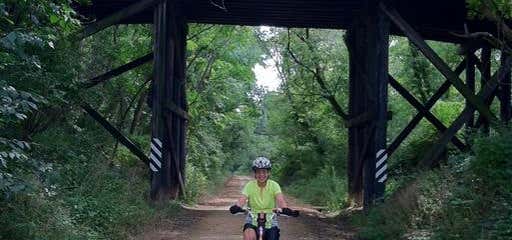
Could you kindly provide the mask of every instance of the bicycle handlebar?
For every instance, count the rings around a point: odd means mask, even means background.
[[[280,209],[282,208],[277,208],[273,210],[274,213],[279,214],[285,215],[293,217],[298,217],[300,214],[301,213],[297,210],[292,210],[288,208]],[[234,209],[233,208],[233,212],[230,208],[230,210],[232,214],[243,213],[248,213],[252,211],[249,209],[244,209],[239,207]],[[288,210],[285,210],[286,209]]]

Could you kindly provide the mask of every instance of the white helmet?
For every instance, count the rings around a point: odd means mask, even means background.
[[[271,169],[271,165],[270,160],[264,157],[258,157],[253,161],[252,168],[255,172],[256,169],[266,169],[270,170]]]

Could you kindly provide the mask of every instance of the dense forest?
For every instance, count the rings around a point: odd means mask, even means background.
[[[94,87],[86,88],[87,80],[151,52],[153,31],[150,25],[120,25],[108,28],[82,41],[74,41],[74,35],[82,25],[69,0],[3,0],[0,6],[0,239],[125,239],[141,230],[143,225],[172,216],[180,203],[192,204],[202,195],[213,191],[232,174],[249,175],[251,161],[262,154],[273,161],[272,177],[283,185],[286,192],[314,205],[323,206],[357,229],[360,239],[512,239],[512,160],[512,129],[499,123],[492,123],[485,129],[464,128],[457,135],[474,143],[471,151],[461,152],[451,145],[446,149],[441,165],[429,171],[418,167],[418,162],[428,147],[438,139],[439,131],[424,119],[390,158],[386,200],[367,212],[353,211],[352,203],[347,200],[347,148],[348,134],[341,111],[348,109],[348,52],[344,40],[345,32],[340,30],[274,28],[189,24],[187,46],[186,84],[189,114],[187,140],[186,197],[163,205],[154,205],[148,200],[149,170],[144,164],[89,116],[81,106],[90,105],[142,149],[149,151],[151,111],[147,103],[153,66],[149,63]],[[426,103],[445,79],[411,42],[403,37],[391,36],[389,50],[389,72],[422,103]],[[417,112],[393,89],[389,87],[389,109],[394,116],[388,123],[388,141],[392,141]],[[453,87],[430,109],[445,125],[449,125],[466,106],[465,98]],[[493,19],[510,16],[512,6],[506,1],[467,1],[475,11],[471,17]],[[254,68],[257,64],[276,68],[280,87],[276,90],[269,90],[257,84]],[[453,70],[463,57],[457,53],[460,45],[429,41],[430,45]],[[493,70],[500,64],[501,51],[493,50],[491,56]],[[508,28],[503,28],[503,43],[512,42]],[[499,104],[496,100],[490,108],[499,113]]]

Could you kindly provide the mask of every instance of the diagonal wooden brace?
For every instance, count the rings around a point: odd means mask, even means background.
[[[463,82],[449,67],[434,51],[416,31],[404,20],[393,7],[388,7],[382,2],[380,2],[380,7],[399,29],[400,28],[409,39],[440,72],[446,79],[450,81],[453,85],[468,101],[472,105],[487,119],[491,121],[495,120],[496,118],[483,101],[473,94],[470,88],[463,83]]]
[[[390,75],[388,77],[390,85],[400,94],[415,108],[420,112],[423,117],[424,117],[436,127],[441,133],[447,130],[447,127],[439,120],[424,106],[411,94],[395,79]],[[451,140],[457,148],[458,148],[462,151],[466,150],[466,145],[458,138],[455,135]]]
[[[431,167],[435,165],[439,161],[439,157],[448,142],[462,127],[473,113],[475,110],[470,107],[466,108],[452,124],[443,135],[429,150],[425,155],[421,161],[422,167]],[[488,100],[491,96],[495,90],[498,85],[498,82],[502,80],[510,71],[512,63],[512,57],[508,57],[502,64],[498,70],[491,78],[487,83],[480,91],[478,95],[480,97],[483,99]]]
[[[136,14],[157,4],[164,0],[140,0],[116,12],[111,15],[86,26],[80,31],[75,34],[75,39],[80,40],[92,35],[106,28],[116,24],[127,18]]]
[[[82,83],[83,88],[90,88],[97,85],[98,84],[106,81],[112,78],[120,75],[126,72],[144,64],[152,60],[153,60],[153,53],[150,53],[137,59],[133,61],[116,68],[103,74],[98,76],[91,79],[86,82]]]
[[[412,131],[421,120],[423,116],[421,112],[418,112],[409,123],[387,148],[388,155],[391,155]],[[448,81],[445,81],[427,102],[425,103],[424,108],[430,110],[434,105],[449,88],[452,84]],[[456,67],[455,72],[456,74],[460,74],[464,71],[466,64],[466,58]]]
[[[99,123],[115,138],[126,147],[135,155],[142,161],[146,164],[149,164],[149,160],[148,156],[128,138],[122,134],[120,130],[119,130],[111,124],[99,113],[95,110],[89,105],[84,102],[81,106],[91,117]]]

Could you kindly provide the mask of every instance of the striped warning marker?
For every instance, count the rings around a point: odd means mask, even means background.
[[[375,178],[376,178],[378,182],[383,183],[387,178],[387,161],[386,161],[388,156],[386,150],[384,149],[380,149],[376,154],[376,171]]]
[[[161,168],[162,150],[162,142],[157,138],[153,138],[151,142],[151,151],[150,158],[151,160],[149,164],[150,169],[154,172],[158,172]]]

